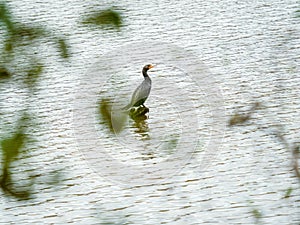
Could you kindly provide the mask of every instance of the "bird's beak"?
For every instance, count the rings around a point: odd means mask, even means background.
[[[154,67],[156,66],[152,64],[152,66],[151,64],[149,69],[153,68]]]

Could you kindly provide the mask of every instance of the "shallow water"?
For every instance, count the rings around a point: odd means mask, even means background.
[[[68,36],[72,55],[70,62],[62,62],[50,42],[39,51],[48,65],[40,81],[34,96],[30,96],[30,109],[36,116],[37,128],[31,131],[38,141],[31,146],[26,158],[19,161],[15,166],[19,183],[26,182],[24,171],[37,175],[33,200],[21,201],[2,196],[0,223],[7,224],[102,224],[106,222],[124,224],[251,224],[255,223],[276,224],[299,224],[299,185],[291,168],[291,155],[272,134],[279,128],[275,125],[280,124],[284,127],[283,132],[290,144],[299,141],[299,69],[299,18],[294,17],[299,7],[296,1],[280,1],[269,3],[262,1],[246,1],[239,3],[231,1],[198,2],[186,0],[174,3],[165,1],[141,2],[104,2],[99,5],[93,1],[68,1],[47,3],[28,1],[13,1],[9,4],[17,18],[22,18],[26,22],[38,23]],[[151,62],[158,65],[150,74],[154,86],[146,103],[150,110],[149,118],[139,125],[127,118],[124,130],[117,135],[109,133],[105,126],[101,125],[97,113],[97,100],[108,97],[114,99],[115,106],[126,105],[133,90],[143,79],[140,72],[143,65]],[[11,132],[11,126],[17,119],[17,112],[23,109],[28,95],[22,88],[18,79],[0,85],[1,123],[1,135]],[[125,26],[119,31],[89,29],[81,25],[79,15],[96,8],[105,8],[112,4],[119,7],[124,17]],[[246,111],[255,102],[261,102],[262,106],[244,126],[228,127],[224,125],[235,111]],[[294,188],[289,199],[284,197],[289,187]],[[198,73],[188,73],[184,68],[198,70]],[[253,210],[258,210],[261,216],[256,219]],[[60,182],[56,185],[51,185],[56,179]],[[200,64],[194,63],[195,55]],[[126,49],[136,53],[130,55]]]

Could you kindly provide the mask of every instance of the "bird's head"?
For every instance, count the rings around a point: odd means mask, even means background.
[[[149,71],[148,70],[154,67],[154,65],[150,64],[146,65],[143,67],[144,72],[145,71]]]

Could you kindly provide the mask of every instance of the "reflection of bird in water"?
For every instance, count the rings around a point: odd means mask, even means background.
[[[142,137],[143,140],[148,139],[150,139],[149,133],[149,129],[148,124],[145,119],[140,119],[142,120],[135,120],[133,124],[133,127],[137,128],[133,131],[138,134]]]
[[[131,101],[128,105],[123,108],[125,110],[127,110],[133,107],[137,107],[142,106],[146,108],[144,105],[144,104],[148,97],[150,93],[151,87],[151,80],[147,73],[148,70],[154,67],[153,65],[149,64],[145,66],[144,65],[142,72],[142,73],[144,77],[144,81],[137,87],[132,96]]]

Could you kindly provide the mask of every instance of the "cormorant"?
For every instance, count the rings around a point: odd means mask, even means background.
[[[154,65],[150,64],[143,66],[143,68],[142,73],[144,77],[144,81],[139,85],[133,93],[131,100],[131,102],[126,106],[122,109],[126,110],[130,109],[132,107],[137,107],[143,105],[141,106],[145,107],[144,104],[148,97],[150,93],[151,87],[151,80],[148,74],[147,73],[148,70],[154,67]]]

